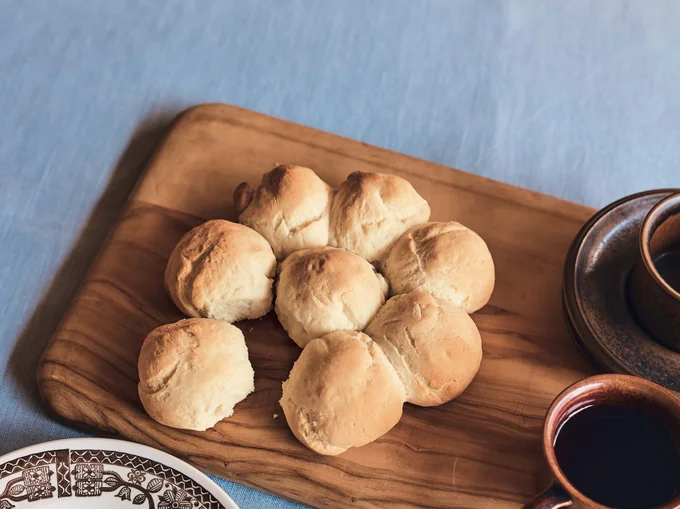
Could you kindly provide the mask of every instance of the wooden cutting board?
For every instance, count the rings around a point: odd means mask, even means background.
[[[140,180],[118,222],[40,361],[37,378],[43,398],[55,413],[78,425],[92,427],[166,450],[220,476],[317,507],[362,507],[499,508],[520,507],[544,482],[540,445],[542,419],[555,394],[591,371],[568,336],[561,309],[562,266],[570,241],[593,211],[588,208],[238,108],[212,104],[191,108],[177,119]],[[272,315],[238,324],[244,332],[255,371],[255,392],[237,406],[234,416],[205,432],[180,431],[159,425],[146,416],[137,396],[137,358],[144,336],[155,327],[182,318],[163,289],[163,273],[168,255],[184,233],[205,219],[234,217],[231,192],[244,179],[254,184],[276,163],[293,163],[314,168],[330,185],[337,186],[355,170],[393,173],[408,179],[432,207],[432,220],[456,220],[474,229],[487,241],[496,263],[497,283],[491,303],[472,316],[482,332],[484,356],[479,374],[461,398],[437,408],[421,408],[406,404],[402,422],[378,441],[334,458],[317,455],[299,444],[287,427],[278,403],[282,383],[300,352]]]

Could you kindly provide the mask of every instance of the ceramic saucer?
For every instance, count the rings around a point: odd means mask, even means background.
[[[647,213],[659,200],[678,190],[666,189],[643,192],[629,196],[611,204],[597,213],[586,223],[573,242],[566,259],[563,286],[563,302],[566,321],[573,339],[587,358],[607,370],[640,376],[675,391],[680,391],[680,355],[657,342],[639,326],[631,311],[627,296],[627,279],[636,258],[641,225]]]
[[[31,509],[123,509],[130,507],[153,509],[239,509],[230,497],[205,475],[179,459],[150,447],[120,440],[92,438],[62,440],[38,444],[0,456],[0,509],[24,508],[27,504]]]

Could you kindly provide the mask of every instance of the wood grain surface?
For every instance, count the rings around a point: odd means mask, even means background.
[[[45,401],[60,416],[80,426],[92,427],[166,450],[218,475],[317,507],[461,507],[485,509],[519,507],[544,483],[540,441],[543,416],[555,394],[591,371],[568,336],[561,309],[562,266],[570,241],[593,211],[588,208],[227,105],[202,105],[186,111],[177,119],[149,165],[78,294],[45,351],[38,367],[38,382]],[[431,204],[433,220],[456,220],[476,230],[487,242],[496,262],[497,286],[490,304],[472,316],[482,332],[484,356],[479,374],[461,398],[439,407],[421,408],[406,404],[403,420],[379,441],[336,457],[320,457],[297,442],[287,427],[278,403],[282,383],[300,352],[272,315],[237,324],[244,331],[255,370],[255,392],[237,406],[234,416],[203,433],[174,430],[153,422],[143,411],[137,395],[136,361],[144,336],[155,327],[182,318],[163,289],[163,270],[172,248],[184,233],[207,218],[233,218],[232,191],[244,179],[257,185],[262,174],[278,162],[309,166],[334,187],[355,170],[395,173],[408,179]]]

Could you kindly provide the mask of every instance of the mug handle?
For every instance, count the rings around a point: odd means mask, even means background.
[[[555,483],[538,495],[530,502],[525,505],[522,509],[557,509],[569,507],[573,505],[573,501],[565,491],[556,483]]]

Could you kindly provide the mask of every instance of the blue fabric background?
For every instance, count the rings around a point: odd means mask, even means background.
[[[0,390],[0,453],[37,442],[79,434],[52,419],[41,405],[33,379],[36,360],[125,200],[163,126],[182,108],[205,101],[227,102],[593,206],[601,206],[621,196],[644,189],[680,185],[680,3],[670,0],[580,0],[544,2],[537,0],[404,0],[282,1],[0,0],[0,356],[3,380]],[[221,484],[242,507],[294,507],[289,503],[222,480]]]

